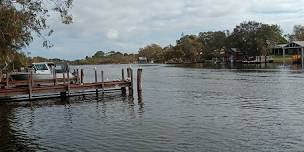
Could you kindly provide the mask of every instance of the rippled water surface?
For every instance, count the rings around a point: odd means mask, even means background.
[[[18,103],[0,103],[0,151],[128,151],[132,152],[157,151],[280,151],[304,151],[304,73],[298,68],[293,66],[267,65],[257,66],[253,65],[235,66],[207,66],[196,64],[198,65],[143,65],[143,97],[144,105],[138,104],[136,94],[134,101],[117,93],[106,94],[97,98],[93,95],[74,97],[67,101],[57,99]],[[96,67],[99,71],[103,68],[106,79],[120,79],[121,68],[129,65],[102,65]],[[94,66],[83,66],[87,71],[85,81],[93,81],[92,73]],[[133,65],[134,70],[138,67]]]

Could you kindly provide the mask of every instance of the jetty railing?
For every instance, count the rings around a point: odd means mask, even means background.
[[[62,78],[57,78],[55,70],[53,73],[53,79],[39,79],[37,80],[33,79],[33,72],[31,71],[28,76],[28,80],[14,80],[10,78],[10,73],[6,74],[5,81],[0,81],[0,100],[3,99],[18,98],[18,96],[28,96],[27,100],[39,99],[48,97],[44,94],[55,94],[59,97],[64,98],[71,96],[75,96],[83,94],[90,91],[95,90],[97,97],[100,91],[103,95],[106,91],[113,90],[121,90],[122,95],[127,95],[127,87],[129,97],[133,97],[133,69],[127,67],[127,78],[125,78],[125,71],[123,68],[121,71],[121,79],[117,80],[105,81],[104,76],[104,72],[105,71],[101,70],[101,78],[98,79],[98,72],[96,68],[94,68],[94,82],[84,83],[84,69],[74,69],[74,76],[70,78],[69,69],[62,74]],[[140,67],[137,74],[138,90],[140,97],[141,95],[142,88],[141,85],[142,79],[141,75],[143,70]]]

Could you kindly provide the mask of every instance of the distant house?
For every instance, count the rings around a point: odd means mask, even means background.
[[[228,62],[231,63],[238,63],[242,62],[243,56],[242,52],[239,49],[235,48],[228,48],[230,49],[226,49],[224,53],[224,61],[228,63]]]
[[[283,48],[285,52],[285,55],[297,55],[301,54],[301,48],[304,48],[304,41],[292,41],[286,44],[279,44],[272,48],[272,55],[283,55]]]
[[[138,60],[139,65],[140,64],[144,64],[148,63],[147,57],[139,57]]]

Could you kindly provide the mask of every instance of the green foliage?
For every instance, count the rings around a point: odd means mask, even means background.
[[[44,39],[43,46],[47,47],[51,47],[52,45],[47,39],[46,37],[51,35],[54,31],[48,26],[47,22],[47,18],[55,12],[59,13],[64,24],[68,24],[72,22],[72,16],[68,14],[68,10],[70,9],[72,4],[72,0],[43,0],[45,1],[37,0],[0,0],[0,40],[0,54],[3,59],[4,60],[0,60],[0,64],[4,64],[5,62],[9,62],[13,61],[13,58],[24,55],[25,54],[18,54],[21,49],[29,45],[33,39],[33,35],[35,34]]]
[[[260,23],[254,21],[250,21],[248,22],[244,22],[234,28],[233,32],[231,34],[228,38],[229,40],[230,46],[237,48],[239,48],[243,53],[248,55],[250,56],[265,55],[269,54],[270,49],[269,48],[273,45],[279,43],[285,42],[286,41],[282,35],[282,31],[278,25],[271,25]]]
[[[89,64],[121,64],[134,63],[136,60],[137,56],[133,54],[126,54],[128,53],[122,54],[121,52],[111,51],[107,53],[105,53],[102,51],[97,51],[92,57],[86,56],[85,59],[72,61],[71,60],[70,64],[78,65]]]
[[[146,58],[150,61],[152,60],[156,62],[162,62],[163,60],[163,51],[162,47],[157,44],[152,44],[150,45],[149,45],[143,48],[140,48],[139,51],[138,55],[141,57],[148,57]]]
[[[97,51],[93,56],[93,58],[97,58],[102,57],[106,54],[102,51]]]
[[[209,59],[209,60],[214,56],[216,56],[220,50],[226,47],[227,40],[227,36],[225,32],[221,31],[216,31],[214,32],[211,31],[207,32],[203,32],[199,33],[199,37],[204,47],[203,46],[202,58],[205,59]]]
[[[290,41],[304,41],[304,26],[302,25],[295,25],[293,29],[293,33],[289,35],[288,36]]]

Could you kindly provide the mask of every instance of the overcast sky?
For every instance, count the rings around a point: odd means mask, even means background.
[[[170,44],[174,45],[176,40],[180,37],[182,33],[189,34],[197,34],[200,32],[220,30],[232,30],[235,26],[243,21],[253,20],[270,24],[279,24],[285,33],[290,33],[295,24],[304,24],[304,9],[303,11],[304,0],[207,0],[75,0],[71,12],[73,16],[73,24],[67,25],[60,24],[59,17],[53,16],[49,21],[51,27],[55,30],[54,34],[50,38],[55,47],[48,49],[42,47],[42,43],[40,39],[36,39],[26,50],[31,52],[31,56],[41,56],[49,58],[78,59],[93,55],[95,51],[100,50],[106,51],[117,50],[128,53],[136,53],[138,49],[152,43],[157,43],[163,46]]]

